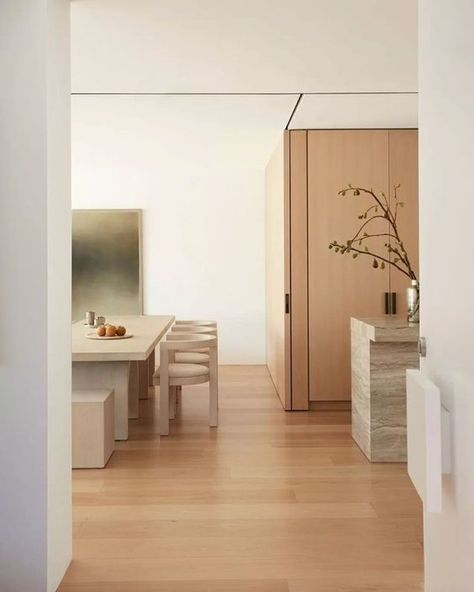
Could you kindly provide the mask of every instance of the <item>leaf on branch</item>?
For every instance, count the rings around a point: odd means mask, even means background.
[[[358,253],[354,253],[352,256],[354,260],[355,259],[358,257]]]
[[[398,202],[398,204],[400,207],[404,207],[405,205],[405,203],[403,202]]]
[[[363,235],[364,237],[368,237],[369,236],[367,232],[364,232]]]
[[[375,270],[376,269],[379,267],[379,263],[378,263],[377,259],[376,260],[374,257],[372,266]]]
[[[360,191],[357,189],[355,190],[354,190],[353,194],[354,196],[358,196],[360,195]]]
[[[385,262],[382,261],[380,267],[381,269],[385,269]]]
[[[365,251],[368,252],[369,250],[367,246],[365,246]]]

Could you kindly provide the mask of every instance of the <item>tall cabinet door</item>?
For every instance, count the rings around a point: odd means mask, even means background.
[[[307,239],[308,219],[307,194],[307,175],[308,157],[307,144],[308,132],[304,130],[290,131],[289,144],[289,160],[290,182],[289,190],[290,218],[290,237],[291,269],[290,274],[291,308],[291,410],[307,410],[309,405],[308,315],[308,243]]]
[[[418,270],[419,266],[418,257],[419,249],[418,240],[418,130],[389,130],[389,153],[391,198],[393,202],[393,186],[400,186],[397,191],[398,200],[404,203],[404,207],[397,210],[397,223],[400,235],[413,268],[418,278]],[[406,288],[410,285],[410,279],[395,269],[390,268],[390,291],[397,292],[397,314],[407,316]]]
[[[339,197],[338,191],[350,184],[388,193],[389,183],[389,134],[387,130],[331,130],[329,131],[308,131],[307,173],[308,177],[308,321],[309,401],[342,401],[351,400],[350,316],[372,317],[384,315],[384,292],[389,290],[389,270],[373,269],[369,256],[361,255],[354,260],[350,254],[340,255],[327,247],[333,239],[344,243],[354,235],[362,222],[358,218],[373,202],[363,195]],[[375,222],[371,232],[387,232],[386,221],[382,219]],[[384,237],[379,239],[383,249]]]

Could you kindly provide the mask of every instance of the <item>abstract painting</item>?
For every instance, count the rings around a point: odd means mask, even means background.
[[[79,320],[85,317],[85,313],[90,310],[106,317],[110,315],[143,314],[142,283],[141,238],[141,210],[73,210],[72,219],[72,320]]]

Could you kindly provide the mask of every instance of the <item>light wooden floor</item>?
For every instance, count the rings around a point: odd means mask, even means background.
[[[207,428],[206,386],[190,387],[184,390],[182,418],[173,422],[170,437],[159,440],[153,400],[141,402],[144,419],[132,421],[130,441],[120,443],[106,470],[74,471],[74,560],[59,591],[66,592],[417,592],[423,591],[421,506],[407,478],[405,465],[370,465],[351,439],[348,412],[285,413],[281,408],[265,367],[223,367],[221,371],[221,408],[219,429]]]

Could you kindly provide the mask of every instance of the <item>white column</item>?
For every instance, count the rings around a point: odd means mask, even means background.
[[[70,332],[70,179],[69,100],[69,0],[3,0],[0,4],[0,517],[0,591],[5,592],[49,592],[56,590],[71,558],[71,498],[70,393],[71,389]]]
[[[420,100],[419,105],[420,139],[420,219],[421,335],[426,338],[427,356],[421,368],[441,390],[443,404],[450,412],[451,427],[452,473],[443,478],[442,512],[438,514],[425,512],[425,550],[426,592],[472,592],[474,579],[474,324],[473,304],[474,282],[474,202],[471,185],[474,156],[474,40],[472,29],[474,18],[474,3],[470,0],[419,0],[420,41],[419,52]]]

